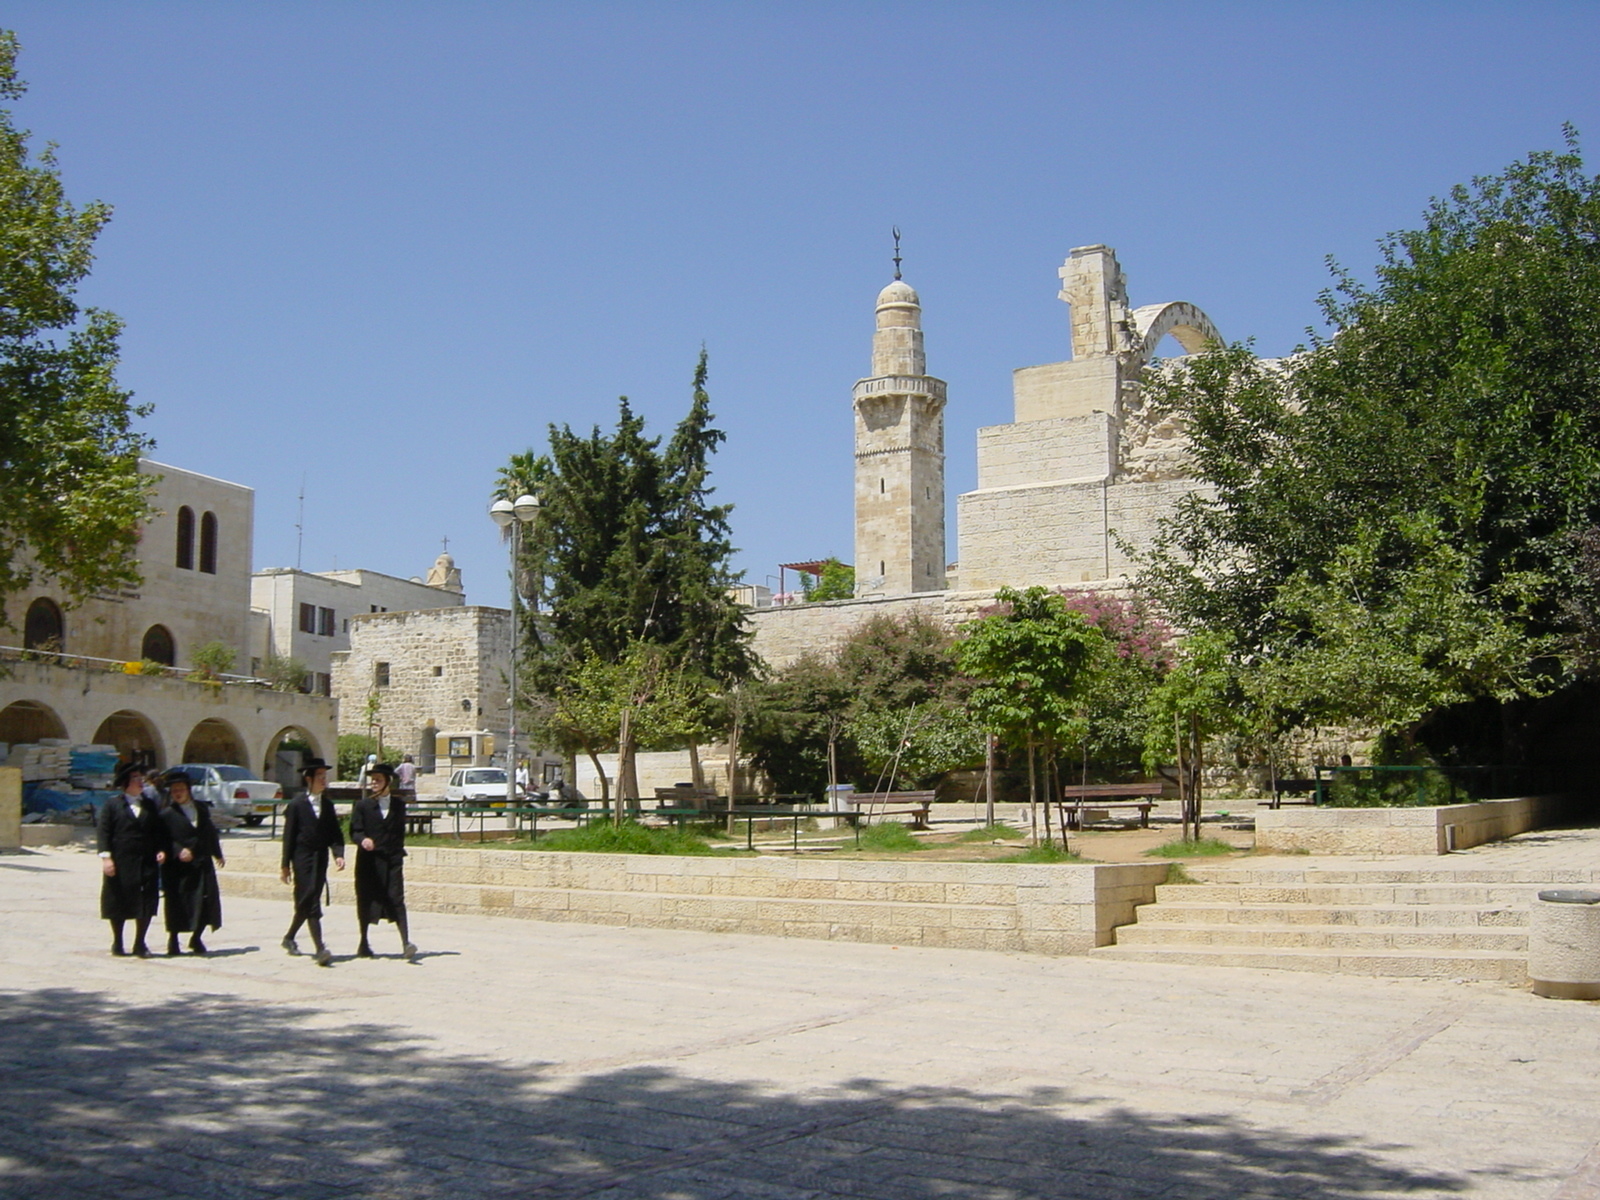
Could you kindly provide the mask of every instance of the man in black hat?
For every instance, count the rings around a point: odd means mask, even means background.
[[[111,923],[113,934],[112,955],[125,956],[123,925],[130,919],[137,923],[133,954],[141,958],[150,956],[145,936],[159,904],[160,869],[167,846],[167,829],[154,801],[145,795],[145,774],[141,768],[130,763],[119,768],[113,782],[121,794],[102,804],[97,821],[97,848],[102,863],[101,916]]]
[[[287,884],[293,876],[295,910],[293,920],[281,944],[290,955],[300,954],[295,938],[303,923],[308,926],[315,946],[314,961],[320,966],[329,966],[332,958],[322,935],[322,896],[326,884],[329,853],[341,871],[345,865],[342,829],[332,801],[324,796],[328,766],[322,759],[311,759],[302,766],[301,774],[306,786],[305,794],[285,806],[280,879]]]
[[[357,847],[354,882],[361,938],[356,952],[359,957],[373,957],[367,934],[370,923],[391,919],[397,926],[405,959],[413,961],[419,951],[410,941],[404,895],[403,869],[406,807],[404,799],[393,794],[394,767],[380,762],[369,769],[367,781],[368,794],[353,805],[350,827],[351,838]]]
[[[167,956],[178,956],[180,934],[189,933],[189,950],[198,956],[208,953],[201,936],[205,928],[220,929],[222,917],[216,868],[226,864],[218,832],[210,814],[210,805],[193,798],[191,780],[185,771],[177,767],[160,778],[167,791],[167,806],[160,812],[167,829],[169,844],[167,857],[162,869],[165,922],[168,933]]]

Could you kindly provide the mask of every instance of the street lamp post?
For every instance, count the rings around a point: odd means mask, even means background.
[[[508,808],[516,808],[517,681],[520,632],[520,599],[518,581],[521,529],[535,520],[541,507],[538,498],[525,492],[514,501],[504,498],[496,501],[489,509],[490,518],[503,530],[509,529],[511,564],[511,646],[508,744],[506,754],[507,785],[506,796]]]

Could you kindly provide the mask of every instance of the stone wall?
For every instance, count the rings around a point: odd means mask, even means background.
[[[510,653],[509,611],[480,605],[454,608],[354,615],[350,621],[350,651],[332,655],[333,691],[340,700],[340,733],[367,733],[366,704],[368,695],[378,695],[386,743],[417,753],[422,749],[423,731],[431,725],[440,736],[490,731],[499,746],[508,728],[508,688]]]
[[[1256,817],[1256,850],[1265,853],[1308,852],[1314,854],[1386,855],[1435,855],[1465,849],[1557,823],[1567,807],[1563,797],[1525,797],[1447,806],[1395,808],[1362,808],[1302,807],[1259,810]]]
[[[803,858],[721,858],[525,852],[425,847],[412,850],[406,866],[408,907],[415,912],[451,912],[568,922],[1053,954],[1078,954],[1113,941],[1113,928],[1133,921],[1138,905],[1152,902],[1169,869],[1163,864],[1054,865],[837,861]],[[278,845],[256,840],[229,844],[229,869],[220,875],[225,893],[282,900],[285,892],[277,877]],[[348,871],[330,878],[335,909],[352,903]]]

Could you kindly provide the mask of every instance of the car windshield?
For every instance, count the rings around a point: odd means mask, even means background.
[[[223,780],[230,782],[254,780],[258,777],[245,768],[226,765],[219,765],[214,768]]]
[[[502,784],[506,783],[506,775],[503,769],[479,769],[466,772],[464,784],[484,784],[497,783]]]

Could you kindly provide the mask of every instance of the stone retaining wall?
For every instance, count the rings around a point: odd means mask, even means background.
[[[1258,811],[1256,818],[1256,850],[1267,853],[1304,851],[1316,854],[1386,855],[1442,854],[1505,838],[1555,823],[1566,807],[1563,797],[1544,796],[1494,800],[1451,806],[1395,808],[1322,808],[1300,807]]]
[[[631,855],[427,848],[412,849],[406,866],[408,906],[415,911],[469,913],[554,921],[729,932],[914,945],[1074,954],[1113,942],[1112,928],[1132,922],[1138,905],[1152,902],[1167,864],[1055,865]],[[277,880],[279,845],[268,841],[229,843],[227,869],[219,874],[228,895],[288,900],[288,889]],[[332,898],[336,908],[352,904],[349,870],[332,876]]]

